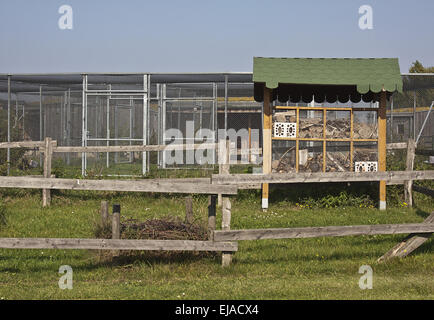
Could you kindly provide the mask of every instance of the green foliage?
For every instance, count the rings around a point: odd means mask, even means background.
[[[338,195],[328,194],[324,195],[322,198],[318,198],[308,197],[301,200],[300,204],[297,204],[298,206],[306,208],[330,208],[349,207],[370,208],[374,208],[374,203],[372,199],[367,195],[357,195],[351,194],[346,191],[341,191]]]
[[[6,211],[7,213],[6,207],[3,201],[0,200],[0,229],[3,225],[4,227],[7,223],[6,216]]]
[[[417,60],[416,61],[412,63],[412,65],[409,70],[410,73],[434,73],[434,66],[432,67],[427,67],[425,68],[422,64],[422,63]]]
[[[7,110],[0,110],[0,141],[7,141]],[[23,156],[26,150],[21,148],[14,148],[10,150],[10,154],[11,164],[18,164],[18,162]],[[11,141],[18,141],[22,140],[22,130],[17,126],[15,127],[11,125]],[[0,164],[4,164],[7,160],[7,149],[0,149]],[[13,123],[13,119],[14,115],[11,115],[11,123]]]

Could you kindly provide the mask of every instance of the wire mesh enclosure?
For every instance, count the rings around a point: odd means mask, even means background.
[[[262,104],[254,101],[252,73],[167,74],[131,73],[127,74],[54,74],[0,75],[0,134],[2,141],[41,141],[47,136],[57,141],[57,146],[114,146],[196,144],[207,142],[216,142],[229,136],[236,151],[231,154],[231,170],[245,172],[246,166],[261,167],[261,156],[247,152],[245,156],[241,150],[262,149]],[[321,171],[354,171],[355,162],[377,162],[376,143],[378,137],[376,103],[322,103],[288,102],[285,106],[274,100],[273,106],[279,106],[273,115],[273,145],[272,172]],[[184,177],[209,176],[218,170],[216,150],[211,149],[192,155],[186,151],[181,151],[180,161],[168,161],[174,158],[174,152],[164,151],[130,152],[117,152],[55,153],[54,167],[57,175],[113,175],[167,177]],[[434,99],[434,74],[404,74],[404,94],[394,94],[388,102],[388,142],[406,141],[410,137],[419,137],[419,145],[430,149],[434,147],[434,119],[429,107]],[[29,150],[18,154],[32,160],[36,169],[42,165],[42,158],[37,150]],[[0,150],[0,162],[15,165],[15,150]]]
[[[261,148],[261,104],[254,102],[252,93],[253,87],[251,74],[238,73],[222,74],[64,74],[0,75],[0,100],[1,116],[4,123],[1,134],[3,141],[41,141],[50,136],[60,146],[102,147],[108,146],[157,145],[215,143],[229,134],[238,148]],[[182,150],[181,162],[169,163],[170,153],[165,151],[127,152],[69,152],[55,154],[54,166],[64,169],[66,175],[94,175],[139,176],[146,175],[158,177],[185,176],[210,176],[217,167],[217,154],[215,148],[191,155]],[[26,152],[26,156],[35,160],[39,167],[43,164],[38,150]],[[10,150],[2,161],[10,161]],[[241,160],[241,156],[235,151],[235,161]],[[239,130],[245,130],[247,135],[240,134]]]

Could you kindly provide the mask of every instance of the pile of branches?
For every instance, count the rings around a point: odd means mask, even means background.
[[[208,240],[208,232],[205,227],[195,223],[190,223],[182,221],[180,218],[166,217],[158,219],[151,219],[141,222],[136,219],[129,219],[121,222],[120,229],[120,235],[121,239],[137,239],[160,240],[201,240],[203,241]],[[97,236],[101,238],[111,238],[111,228],[103,228]]]
[[[350,136],[351,126],[350,119],[340,118],[339,119],[327,120],[326,123],[326,136],[329,138],[349,138]]]
[[[300,124],[299,137],[302,138],[321,138],[323,135],[323,120],[320,118],[306,118],[304,119],[300,119]]]
[[[356,149],[354,150],[354,154],[353,161],[356,162],[376,161],[377,161],[377,151],[375,150],[370,149],[366,148],[365,149],[361,148],[360,149]]]
[[[349,152],[327,152],[326,172],[334,172],[339,171],[341,172],[350,170],[350,156]]]
[[[353,132],[354,130],[353,137],[355,139],[374,139],[378,137],[377,130],[377,125],[375,124],[371,124],[359,122],[354,122],[353,125]]]
[[[275,173],[290,173],[295,172],[295,152],[292,152],[295,150],[295,146],[292,146],[283,153],[278,160],[273,160],[271,165],[272,167],[272,172]]]
[[[303,166],[300,162],[299,167],[299,171],[302,172],[321,172],[323,167],[323,158],[322,153],[314,153],[313,157],[309,157],[308,156],[307,161]]]

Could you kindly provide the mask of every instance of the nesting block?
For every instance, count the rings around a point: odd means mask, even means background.
[[[274,122],[273,125],[273,133],[274,137],[278,137],[295,138],[296,136],[296,123],[292,122]]]
[[[355,162],[355,172],[377,172],[378,170],[378,162],[376,161],[366,161],[364,162]]]

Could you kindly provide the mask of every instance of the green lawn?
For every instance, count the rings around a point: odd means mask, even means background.
[[[369,236],[284,240],[239,241],[239,251],[234,255],[233,264],[224,270],[220,265],[220,254],[171,254],[163,257],[147,252],[114,259],[95,251],[63,250],[0,250],[0,299],[434,299],[434,261],[433,240],[428,241],[411,256],[384,264],[377,264],[375,260],[396,244],[404,235],[389,236]],[[183,197],[176,197],[96,192],[90,193],[75,191],[62,192],[56,191],[50,208],[41,208],[39,192],[3,190],[2,196],[6,209],[7,224],[0,227],[0,237],[92,237],[95,223],[99,218],[98,209],[102,198],[121,205],[123,217],[144,219],[172,215],[183,217],[185,210]],[[416,199],[419,209],[412,209],[397,206],[384,212],[370,208],[343,207],[331,209],[303,209],[286,200],[272,201],[268,212],[261,212],[259,196],[245,194],[233,200],[232,229],[255,228],[420,222],[434,209],[433,201],[425,197],[421,200]],[[368,264],[374,269],[373,290],[361,290],[358,285],[359,277],[359,266]],[[58,270],[61,265],[70,265],[73,269],[73,290],[60,290],[58,284],[60,276]],[[207,211],[207,199],[203,197],[194,197],[194,215],[199,223],[206,223]]]

